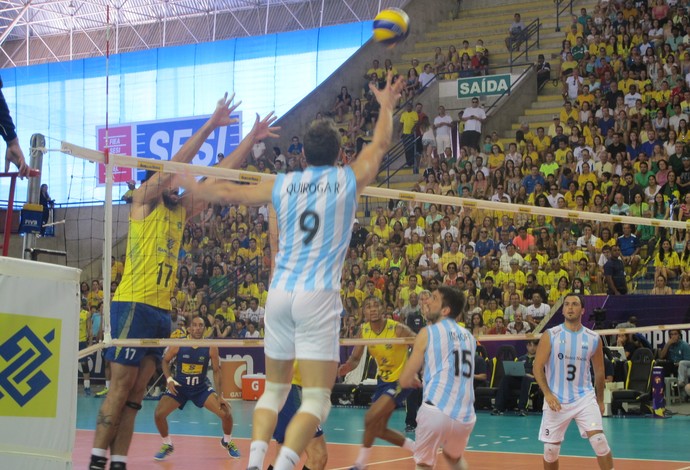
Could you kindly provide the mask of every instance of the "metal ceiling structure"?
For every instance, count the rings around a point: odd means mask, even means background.
[[[111,54],[168,46],[199,43],[239,37],[269,34],[370,20],[383,8],[403,6],[409,0],[0,0],[0,67],[4,68],[70,60],[105,55],[108,38]]]

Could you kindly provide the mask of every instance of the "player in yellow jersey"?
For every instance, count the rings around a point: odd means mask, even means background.
[[[298,365],[298,361],[295,361],[291,388],[286,401],[278,415],[278,420],[272,436],[281,447],[285,440],[285,433],[291,420],[297,413],[302,401],[301,395],[302,387],[301,376]],[[327,448],[322,427],[318,424],[313,438],[309,442],[305,450],[307,458],[302,470],[322,470],[325,468],[328,458]],[[273,465],[269,465],[267,470],[273,470]]]
[[[79,350],[84,349],[90,345],[92,340],[91,315],[86,300],[82,298],[82,305],[79,314]],[[87,356],[79,359],[79,366],[82,373],[83,379],[84,394],[87,396],[91,396],[90,381],[90,357]]]
[[[403,344],[379,344],[368,347],[368,352],[375,360],[378,367],[377,388],[372,400],[372,404],[365,417],[365,428],[362,447],[353,469],[364,470],[367,466],[371,447],[377,437],[414,452],[414,441],[404,437],[402,433],[388,428],[387,423],[394,410],[404,402],[412,389],[401,389],[398,380],[408,357],[408,346]],[[374,296],[364,300],[363,310],[367,322],[363,324],[359,336],[363,339],[385,339],[414,337],[415,333],[407,326],[385,317],[382,301]],[[364,346],[356,346],[348,360],[339,369],[339,375],[344,375],[357,367],[364,353]]]
[[[170,336],[171,324],[169,312],[171,305],[170,301],[177,272],[177,262],[186,219],[195,215],[205,206],[203,190],[193,197],[180,197],[173,176],[168,173],[155,173],[133,192],[129,218],[130,222],[123,276],[111,304],[112,338],[166,338]],[[118,348],[108,348],[105,356],[111,363],[111,379],[110,388],[98,414],[89,470],[105,469],[107,449],[111,449],[111,470],[126,469],[127,455],[132,436],[136,414],[140,409],[146,386],[155,370],[156,360],[162,356],[162,348]],[[212,132],[233,122],[231,114],[239,104],[232,105],[234,96],[229,98],[227,94],[219,100],[213,115],[180,149],[171,160],[189,164]],[[270,137],[277,137],[271,125],[276,118],[271,113],[261,121],[258,116],[252,129],[230,156],[218,165],[227,168],[238,168],[243,162],[256,141]]]

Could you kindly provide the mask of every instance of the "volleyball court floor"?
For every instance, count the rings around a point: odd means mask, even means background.
[[[220,445],[221,429],[219,420],[208,411],[199,409],[188,403],[183,411],[176,410],[168,418],[175,451],[163,462],[155,462],[152,457],[160,448],[161,442],[152,417],[158,401],[146,400],[137,418],[135,432],[128,458],[129,469],[194,470],[245,470],[251,434],[251,420],[254,403],[240,400],[231,402],[235,421],[233,437],[242,454],[241,459],[231,459]],[[614,454],[616,470],[690,470],[690,417],[676,415],[669,419],[635,418],[604,418],[604,428]],[[488,412],[480,412],[468,446],[467,459],[472,469],[542,469],[543,446],[537,439],[541,416],[537,414],[521,417],[508,414],[501,416],[490,416]],[[357,456],[364,426],[365,409],[334,407],[324,428],[329,452],[327,469],[349,469]],[[96,416],[102,399],[80,396],[78,400],[77,432],[74,456],[74,469],[87,468]],[[560,468],[567,470],[598,468],[588,441],[579,437],[576,426],[572,422],[562,447]],[[394,469],[399,470],[415,469],[413,459],[407,451],[377,440],[371,457],[370,470]],[[391,418],[390,427],[401,430],[405,428],[405,410],[397,410]],[[447,469],[440,458],[436,468]],[[266,464],[274,454],[272,444]]]

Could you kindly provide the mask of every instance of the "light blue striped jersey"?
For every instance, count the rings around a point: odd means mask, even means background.
[[[548,330],[551,346],[551,353],[545,368],[547,382],[552,392],[562,404],[572,403],[594,391],[590,370],[590,360],[597,350],[600,339],[596,333],[583,326],[578,332],[573,332],[562,324]]]
[[[466,423],[475,422],[474,399],[474,359],[476,351],[476,341],[469,331],[458,325],[453,319],[445,318],[434,324],[427,326],[428,337],[424,360],[425,364],[423,381],[424,385],[423,392],[425,401],[430,401],[445,414],[453,419]]]
[[[356,179],[351,167],[318,166],[308,168],[303,171],[277,175],[273,188],[272,201],[277,214],[279,234],[279,250],[275,257],[275,269],[270,288],[288,292],[303,291],[340,290],[342,265],[348,248],[357,206]]]

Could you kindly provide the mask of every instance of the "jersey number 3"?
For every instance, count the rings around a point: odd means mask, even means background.
[[[304,240],[304,244],[309,245],[313,239],[316,235],[319,229],[320,225],[320,218],[318,213],[308,210],[303,212],[299,219],[300,229],[306,233]]]
[[[572,364],[568,364],[567,367],[567,375],[566,380],[568,381],[572,381],[575,379],[575,375],[577,371],[577,367],[576,366]]]

